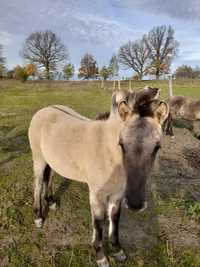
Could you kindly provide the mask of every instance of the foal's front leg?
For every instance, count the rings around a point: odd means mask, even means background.
[[[121,208],[121,201],[117,200],[118,201],[115,201],[111,199],[109,202],[108,209],[109,227],[109,237],[112,247],[113,252],[113,256],[119,261],[124,261],[126,260],[126,256],[122,248],[121,247],[119,240],[119,224]]]
[[[96,260],[99,267],[109,267],[109,263],[107,258],[104,252],[103,245],[103,231],[105,226],[106,210],[106,203],[104,203],[91,194],[90,195],[90,201],[92,217],[93,227],[93,234],[92,243],[96,253]]]

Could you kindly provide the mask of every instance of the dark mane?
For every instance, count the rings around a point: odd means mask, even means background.
[[[107,111],[107,112],[98,113],[95,118],[95,120],[107,120],[109,118],[110,114],[111,113]]]

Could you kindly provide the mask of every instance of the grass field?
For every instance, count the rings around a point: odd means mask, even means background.
[[[55,177],[55,195],[60,208],[56,211],[50,213],[43,229],[39,230],[34,227],[32,209],[32,167],[31,156],[27,136],[27,129],[32,116],[38,109],[51,104],[61,104],[69,106],[87,117],[94,118],[97,112],[109,110],[112,82],[105,83],[106,90],[100,89],[100,82],[31,82],[23,83],[16,81],[0,81],[0,266],[23,267],[29,266],[90,267],[96,266],[93,252],[90,246],[91,224],[88,197],[88,190],[86,185],[70,181],[58,176]],[[189,199],[187,195],[177,192],[172,195],[166,189],[160,192],[154,188],[150,195],[151,208],[145,214],[136,214],[123,212],[120,230],[122,241],[129,256],[127,262],[122,265],[115,263],[111,257],[110,261],[112,266],[137,267],[200,267],[200,207],[196,199]],[[200,81],[180,81],[174,83],[174,94],[187,96],[200,99]],[[133,89],[148,85],[162,88],[162,97],[166,99],[168,85],[166,81],[132,82]],[[198,156],[199,140],[192,140],[191,145],[189,140],[193,136],[183,130],[177,131],[180,144],[187,135],[189,146],[197,150]],[[156,176],[157,185],[162,183],[161,178],[171,176],[162,170],[161,174]],[[192,241],[188,243],[184,240],[177,241],[183,232]],[[128,82],[123,81],[121,85],[123,89],[128,88]],[[193,184],[200,195],[199,184]],[[199,177],[198,172],[189,183]],[[194,165],[191,174],[195,168],[199,171],[199,167]],[[166,151],[171,141],[167,140]],[[183,246],[181,242],[189,244]],[[174,233],[172,238],[170,230]]]

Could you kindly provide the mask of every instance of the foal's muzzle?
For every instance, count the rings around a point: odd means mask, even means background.
[[[137,205],[129,203],[127,199],[125,197],[123,200],[123,205],[124,207],[133,211],[143,212],[148,206],[148,203],[146,201],[142,203],[137,204]]]

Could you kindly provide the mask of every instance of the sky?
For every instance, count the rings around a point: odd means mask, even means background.
[[[166,25],[170,25],[174,28],[176,40],[180,43],[178,56],[174,60],[171,68],[173,72],[177,66],[184,64],[195,66],[200,65],[200,0],[129,0],[36,0],[32,1],[24,0],[0,0],[0,42],[3,46],[3,54],[7,59],[7,68],[12,68],[18,64],[24,64],[23,60],[20,56],[20,51],[26,38],[33,32],[49,29],[56,33],[69,50],[70,62],[74,64],[77,69],[80,65],[80,60],[84,53],[89,52],[94,56],[99,66],[108,65],[111,57],[113,53],[117,53],[120,46],[130,40],[134,41],[141,38],[143,34],[147,33],[155,26]],[[127,73],[123,66],[120,73]]]

